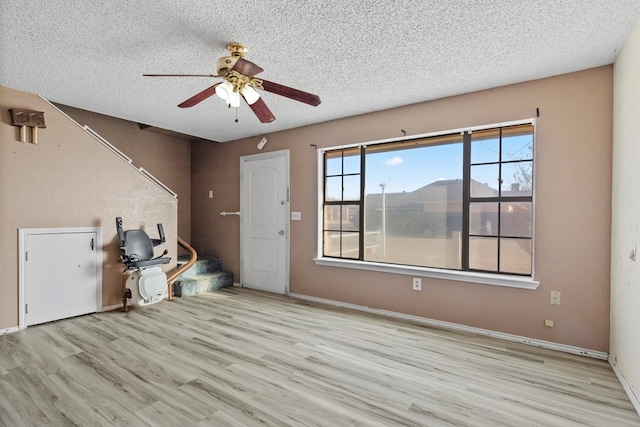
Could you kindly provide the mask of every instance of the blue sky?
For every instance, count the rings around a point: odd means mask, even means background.
[[[376,193],[381,191],[380,184],[383,183],[387,184],[386,192],[392,193],[415,190],[434,181],[444,179],[462,179],[462,144],[450,144],[435,147],[431,147],[427,150],[420,148],[409,149],[391,152],[384,152],[367,155],[365,193]]]
[[[410,192],[438,180],[462,179],[462,166],[463,146],[461,142],[435,146],[411,148],[386,152],[368,153],[366,163],[365,194],[381,193],[380,183],[386,184],[386,193]],[[530,156],[533,138],[529,135],[511,137],[503,139],[503,160],[519,159]],[[472,142],[472,163],[494,162],[499,160],[499,145],[498,138]],[[498,165],[472,167],[472,179],[488,184],[494,188],[498,188]],[[359,176],[345,177],[345,199],[356,199],[359,192]],[[351,156],[344,159],[345,173],[359,173],[359,157]],[[503,165],[504,186],[509,186],[514,172],[514,166]],[[335,158],[329,167],[328,174],[339,173],[339,158]],[[332,181],[330,177],[328,187],[333,194],[339,191],[339,178]]]

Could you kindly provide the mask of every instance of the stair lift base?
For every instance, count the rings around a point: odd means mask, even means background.
[[[168,297],[168,286],[166,274],[158,267],[151,267],[145,269],[126,272],[126,276],[125,293],[133,306],[148,306],[160,302]]]
[[[121,261],[125,264],[126,268],[124,272],[125,276],[123,295],[123,305],[126,312],[128,308],[128,299],[133,306],[149,306],[168,298],[168,287],[167,276],[161,269],[160,265],[169,263],[171,259],[164,256],[169,252],[165,250],[161,256],[153,259],[153,248],[165,242],[165,238],[162,224],[157,224],[160,239],[151,239],[144,230],[138,229],[123,231],[122,226],[122,218],[116,217],[116,225],[121,252]]]

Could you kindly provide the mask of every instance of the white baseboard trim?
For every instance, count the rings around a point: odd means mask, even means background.
[[[609,356],[608,361],[626,393],[634,407],[637,413],[640,415],[640,401],[629,384],[624,376],[620,370],[617,366],[614,360]]]
[[[0,335],[4,335],[6,334],[18,332],[20,330],[18,326],[14,326],[16,327],[4,328],[6,329],[0,329]]]
[[[443,321],[395,312],[387,310],[379,309],[306,295],[291,293],[289,296],[294,298],[345,308],[411,321],[440,328],[458,331],[496,338],[512,342],[516,342],[563,352],[580,355],[603,360],[608,360],[608,353],[542,340],[500,332]]]

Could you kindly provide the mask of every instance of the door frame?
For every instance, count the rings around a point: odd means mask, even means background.
[[[96,233],[96,277],[97,284],[96,297],[96,312],[102,312],[102,262],[103,258],[102,249],[102,227],[74,227],[70,228],[23,228],[19,229],[19,270],[18,274],[19,280],[18,310],[19,316],[19,322],[18,327],[20,331],[26,328],[26,314],[24,309],[26,296],[26,273],[27,269],[26,260],[26,244],[29,235],[54,234],[87,233]]]
[[[285,254],[284,258],[285,286],[285,291],[284,295],[289,295],[290,291],[290,149],[272,151],[242,156],[240,158],[240,281],[241,287],[243,282],[245,261],[244,256],[245,234],[244,223],[245,213],[247,208],[244,204],[243,190],[244,168],[245,163],[251,161],[257,161],[278,158],[284,158],[285,164],[285,173],[284,180],[286,189],[285,224]]]

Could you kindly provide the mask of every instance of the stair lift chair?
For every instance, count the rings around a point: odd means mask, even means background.
[[[127,276],[124,288],[123,303],[127,309],[127,299],[131,299],[131,303],[135,306],[145,306],[157,303],[168,297],[168,289],[167,276],[159,266],[170,262],[171,258],[163,256],[169,252],[164,250],[161,256],[153,258],[153,248],[166,241],[162,224],[157,224],[159,239],[151,239],[143,229],[122,230],[122,217],[116,217],[116,225],[121,255],[121,260],[126,266],[125,272]]]

